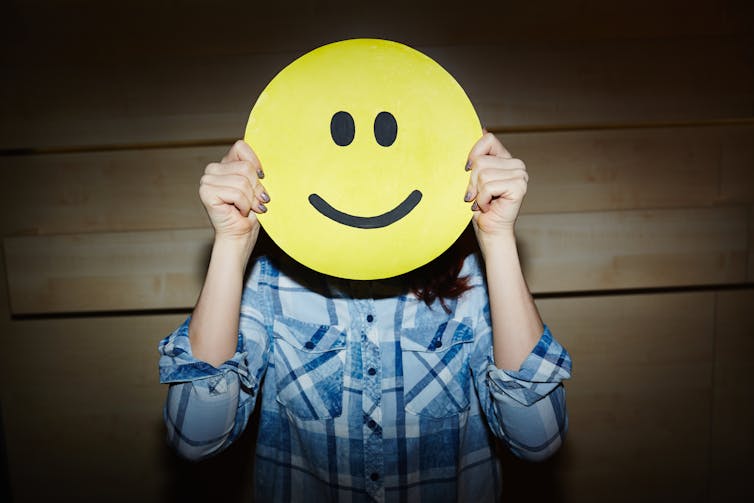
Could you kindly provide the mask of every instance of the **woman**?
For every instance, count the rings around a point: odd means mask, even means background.
[[[499,501],[501,487],[499,463],[493,450],[497,436],[518,456],[533,460],[544,459],[560,447],[568,424],[562,380],[570,377],[570,357],[542,322],[523,277],[516,249],[514,226],[529,179],[523,162],[513,158],[495,136],[487,132],[471,149],[466,168],[471,173],[465,200],[471,204],[477,251],[471,254],[461,239],[438,260],[413,273],[386,281],[347,281],[323,276],[297,265],[280,253],[260,253],[258,215],[271,203],[262,183],[263,169],[250,146],[239,140],[219,163],[208,164],[200,185],[200,196],[216,233],[204,287],[191,317],[160,344],[160,382],[170,383],[165,413],[169,442],[185,457],[198,460],[221,451],[241,434],[261,392],[262,399],[255,465],[255,490],[258,501]]]

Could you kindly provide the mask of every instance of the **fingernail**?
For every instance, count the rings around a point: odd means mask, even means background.
[[[267,212],[267,207],[263,204],[260,203],[258,206],[259,210],[263,213]]]
[[[471,167],[472,161],[471,160],[467,160],[467,162],[465,166],[465,170],[468,171],[472,168]]]
[[[464,198],[464,201],[467,202],[471,201],[472,197],[472,195],[470,191],[468,192],[467,192]]]
[[[270,199],[268,195],[264,190],[260,195],[261,199],[266,203],[270,202]]]
[[[478,204],[476,201],[472,204],[471,209],[473,211],[477,211],[479,209]]]
[[[259,179],[263,179],[265,176],[265,175],[262,169],[260,167],[257,171],[257,175]]]

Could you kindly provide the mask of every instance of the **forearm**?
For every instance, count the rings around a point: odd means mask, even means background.
[[[519,259],[513,231],[480,243],[484,255],[490,305],[490,311],[493,335],[493,354],[496,367],[507,370],[518,370],[521,365],[537,343],[543,332],[544,326],[524,278]]]
[[[256,240],[256,233],[246,239],[228,239],[216,238],[213,245],[211,257],[205,281],[199,298],[193,312],[189,328],[189,334],[193,356],[217,367],[232,357],[235,352],[238,335],[240,306],[245,268]]]

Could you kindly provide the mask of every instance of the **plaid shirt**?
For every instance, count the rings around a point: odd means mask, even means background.
[[[264,257],[255,260],[243,291],[237,349],[234,357],[217,368],[193,358],[188,336],[189,319],[160,343],[160,381],[170,385],[164,413],[169,443],[188,459],[200,459],[222,451],[242,433],[261,390],[261,412],[256,451],[254,487],[258,502],[464,501],[498,501],[501,490],[500,464],[494,453],[495,437],[502,439],[517,456],[542,460],[560,447],[567,425],[564,388],[560,382],[570,376],[571,362],[568,353],[546,330],[518,372],[501,370],[493,365],[489,307],[484,277],[475,255],[468,256],[462,272],[474,287],[455,301],[446,302],[450,315],[437,302],[430,307],[390,281],[361,282],[290,273],[291,269]]]

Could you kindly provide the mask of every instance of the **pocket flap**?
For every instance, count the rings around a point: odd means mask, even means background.
[[[403,350],[411,351],[438,352],[446,351],[455,344],[469,342],[473,341],[474,334],[470,326],[452,319],[442,323],[438,326],[409,328],[404,328],[401,333],[401,346]]]
[[[340,350],[346,348],[346,332],[337,326],[329,325],[321,325],[303,322],[292,318],[281,317],[275,319],[273,327],[274,335],[283,340],[295,348],[305,352],[318,353],[336,350]]]

